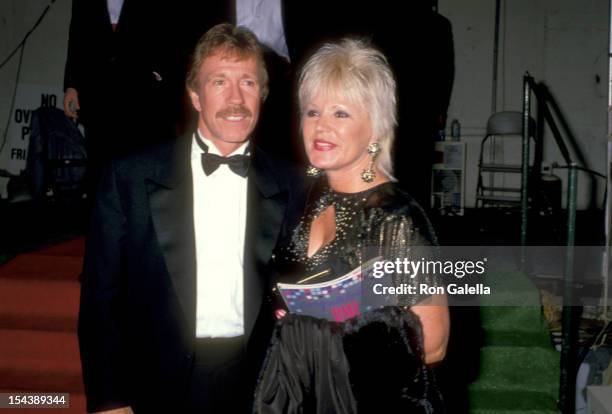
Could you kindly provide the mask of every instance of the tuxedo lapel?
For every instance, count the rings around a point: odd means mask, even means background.
[[[195,269],[196,269],[194,224],[193,211],[193,191],[190,158],[191,138],[183,135],[174,146],[175,151],[156,166],[156,173],[149,177],[146,182],[152,219],[159,244],[165,260],[166,266],[180,303],[187,319],[195,329],[196,293]]]
[[[92,15],[96,16],[96,20],[95,25],[99,27],[104,27],[104,33],[112,33],[112,29],[110,15],[108,9],[107,0],[98,0],[90,4],[93,10]],[[93,22],[89,22],[90,24],[94,24]]]
[[[250,335],[259,312],[265,292],[268,286],[268,279],[270,275],[269,262],[276,244],[286,212],[288,197],[287,189],[280,185],[278,178],[284,172],[275,169],[273,164],[266,154],[257,148],[254,152],[251,169],[249,173],[247,218],[245,244],[245,281],[244,286],[245,296],[245,335]]]
[[[136,5],[134,3],[138,0],[124,0],[119,16],[118,22],[117,23],[119,28],[119,25],[125,26],[126,16],[130,17],[129,16],[131,12],[132,14],[132,7]],[[151,4],[147,6],[151,7]]]
[[[190,158],[191,139],[184,135],[174,147],[175,153],[159,162],[156,168],[156,172],[149,177],[146,184],[153,223],[169,274],[187,320],[195,328],[196,296],[196,260],[193,209],[193,191]],[[244,264],[244,289],[245,335],[250,335],[258,315],[268,283],[269,264],[286,212],[288,197],[287,189],[280,185],[278,178],[283,172],[275,169],[274,165],[267,155],[256,148],[253,152],[253,159],[249,173]]]

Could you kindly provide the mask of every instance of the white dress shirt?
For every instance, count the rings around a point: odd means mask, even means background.
[[[111,24],[116,24],[118,23],[122,8],[124,1],[125,0],[107,0],[107,6],[109,15],[111,22]]]
[[[281,0],[236,0],[236,15],[237,25],[247,27],[256,35],[260,42],[273,50],[279,55],[284,57],[289,61],[289,54],[284,32],[281,4]]]
[[[194,211],[197,280],[196,321],[196,337],[234,337],[244,334],[244,294],[243,287],[244,269],[243,262],[246,222],[247,184],[248,178],[241,177],[230,170],[227,165],[223,164],[209,176],[205,175],[201,163],[202,150],[197,143],[194,135],[191,153],[191,165],[193,177]],[[203,140],[208,147],[210,153],[221,155],[212,142],[204,138]],[[229,155],[244,154],[246,143]]]

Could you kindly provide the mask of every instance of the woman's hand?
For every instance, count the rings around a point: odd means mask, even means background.
[[[287,311],[283,309],[277,309],[274,313],[276,318],[279,320],[283,318],[287,313]]]
[[[448,342],[450,327],[449,315],[446,297],[445,295],[433,295],[416,305],[410,308],[420,319],[423,328],[425,361],[426,365],[442,361],[446,354],[446,350]]]

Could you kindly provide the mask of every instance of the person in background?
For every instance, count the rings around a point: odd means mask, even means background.
[[[80,121],[84,125],[89,162],[89,192],[92,197],[103,165],[111,159],[154,144],[159,141],[175,137],[175,126],[180,116],[187,54],[181,32],[174,29],[179,25],[182,0],[172,6],[160,0],[141,1],[137,0],[73,0],[64,81],[64,111],[67,116]]]

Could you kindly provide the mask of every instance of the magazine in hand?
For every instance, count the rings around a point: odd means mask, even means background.
[[[377,257],[352,270],[346,274],[332,280],[319,283],[305,283],[310,281],[314,281],[319,274],[302,279],[300,282],[292,284],[286,283],[277,283],[277,288],[290,313],[305,315],[327,320],[339,322],[349,319],[373,308],[387,304],[392,300],[388,297],[379,297],[374,303],[370,300],[364,303],[364,297],[369,297],[373,295],[364,295],[366,286],[370,285],[373,279],[371,275],[373,263],[381,258]]]

